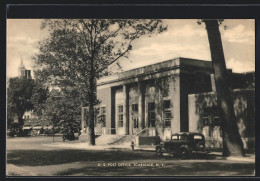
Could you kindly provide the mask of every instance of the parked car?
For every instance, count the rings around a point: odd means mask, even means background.
[[[29,125],[24,125],[22,129],[24,131],[22,131],[20,136],[29,136],[31,133],[32,129],[32,125],[27,124]]]
[[[156,150],[156,155],[160,157],[161,155],[162,157],[163,153],[171,153],[171,154],[185,158],[194,152],[208,152],[208,151],[205,146],[205,139],[204,135],[199,133],[181,132],[182,133],[173,134],[170,141],[160,143],[158,146],[157,144],[155,148]]]

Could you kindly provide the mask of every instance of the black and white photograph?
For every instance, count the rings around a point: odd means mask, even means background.
[[[61,19],[17,19],[6,19],[6,128],[6,177],[43,176],[71,176],[75,177],[102,176],[126,177],[131,176],[174,176],[216,176],[220,177],[235,176],[255,176],[255,33],[255,19],[119,19],[115,18]]]

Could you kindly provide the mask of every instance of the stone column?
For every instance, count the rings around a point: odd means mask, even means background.
[[[129,115],[128,117],[129,113],[129,100],[128,89],[127,85],[123,85],[123,95],[124,99],[123,110],[123,124],[125,128],[125,134],[129,134]]]
[[[142,88],[143,88],[141,84],[141,81],[138,81],[138,126],[140,130],[143,129],[142,124],[143,120],[144,122],[143,117],[143,104],[142,106],[143,102],[143,93]]]

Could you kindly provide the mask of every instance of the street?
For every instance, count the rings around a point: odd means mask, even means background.
[[[7,176],[93,176],[254,176],[255,165],[254,155],[249,155],[245,158],[229,159],[222,158],[219,154],[201,154],[195,155],[188,159],[181,159],[166,155],[160,158],[157,158],[154,151],[148,150],[137,150],[133,151],[129,148],[119,149],[103,149],[97,145],[95,151],[87,143],[73,142],[61,142],[61,138],[55,137],[54,142],[52,137],[39,136],[37,137],[21,137],[7,138]]]

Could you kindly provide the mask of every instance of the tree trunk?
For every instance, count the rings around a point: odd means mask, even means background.
[[[23,117],[24,113],[19,113],[17,114],[18,118],[18,123],[20,128],[21,127],[22,128],[24,124],[24,122]]]
[[[95,114],[94,107],[94,103],[93,98],[92,100],[89,104],[90,121],[89,124],[89,133],[90,143],[91,145],[95,145],[95,136],[94,127],[95,123],[94,125],[95,119]],[[93,93],[92,95],[90,94],[91,97],[93,97]]]
[[[223,149],[223,156],[244,156],[245,154],[242,141],[239,133],[237,124],[234,112],[233,102],[231,94],[228,83],[227,71],[226,68],[224,55],[219,28],[218,20],[204,20],[208,36],[211,53],[212,62],[215,78],[215,82],[217,95],[218,105],[220,109],[221,118],[222,122],[222,127]]]
[[[95,82],[94,69],[93,62],[92,60],[91,67],[91,74],[89,80],[90,89],[89,94],[89,110],[90,116],[89,129],[89,133],[90,143],[91,145],[95,145],[95,133],[94,129],[95,121],[95,114],[94,105],[96,98],[95,90],[96,86]]]

